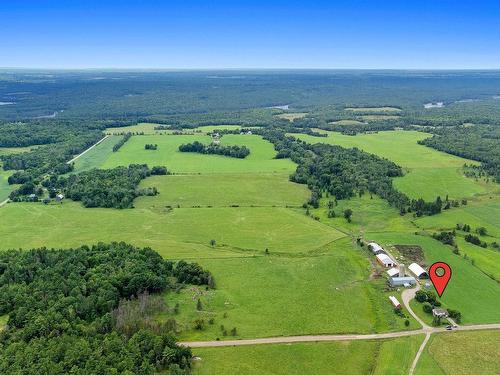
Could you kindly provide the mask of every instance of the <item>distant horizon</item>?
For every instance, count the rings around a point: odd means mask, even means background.
[[[311,1],[306,4],[297,0],[239,1],[220,0],[213,2],[200,0],[159,2],[155,0],[113,0],[99,1],[26,0],[5,2],[0,9],[0,33],[4,36],[0,50],[0,63],[7,68],[61,70],[114,69],[139,70],[239,70],[273,69],[354,70],[500,70],[500,36],[498,24],[500,17],[500,2],[491,0],[480,1],[424,0],[417,2],[362,0]]]

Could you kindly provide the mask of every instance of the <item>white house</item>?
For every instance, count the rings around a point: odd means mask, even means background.
[[[419,279],[424,279],[428,278],[428,274],[425,269],[424,269],[419,265],[417,263],[413,263],[407,268]]]
[[[439,308],[434,308],[432,311],[434,317],[445,318],[447,318],[449,315],[447,310]]]
[[[376,255],[378,254],[385,253],[384,249],[378,244],[374,242],[370,242],[368,245],[368,247],[372,253]]]
[[[391,259],[388,255],[384,253],[379,253],[381,254],[377,254],[376,257],[378,262],[385,267],[393,267],[396,265],[394,260]]]

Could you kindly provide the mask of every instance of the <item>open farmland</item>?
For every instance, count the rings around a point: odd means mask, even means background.
[[[294,135],[310,143],[323,143],[334,144],[349,148],[355,147],[388,159],[403,167],[408,173],[403,177],[394,179],[395,187],[413,198],[423,198],[427,200],[434,200],[438,195],[443,198],[447,195],[451,198],[458,198],[470,196],[488,191],[488,187],[482,182],[478,182],[464,176],[462,172],[463,163],[476,164],[476,162],[446,154],[416,143],[417,141],[429,137],[424,133],[409,131],[387,131],[374,134],[366,134],[350,136],[334,132],[327,132],[328,136],[326,138],[307,135]]]
[[[260,373],[285,374],[328,374],[334,369],[335,373],[348,375],[370,373],[375,374],[394,375],[404,373],[408,370],[423,336],[416,336],[389,340],[354,342],[288,344],[248,346],[231,348],[216,348],[196,349],[194,353],[202,359],[196,363],[195,374],[219,374],[224,375],[237,373],[242,375]]]
[[[431,374],[440,374],[446,375],[458,374],[491,375],[500,373],[500,363],[497,361],[500,356],[500,348],[498,344],[500,340],[500,332],[498,331],[480,332],[457,332],[453,334],[439,334],[432,337],[421,358],[416,370],[415,374],[420,375]]]
[[[143,136],[134,136],[119,150],[111,155],[102,167],[106,168],[137,163],[145,163],[151,166],[156,165],[166,165],[173,173],[238,173],[242,171],[248,172],[280,172],[285,173],[292,172],[296,166],[288,159],[273,159],[276,153],[271,144],[265,141],[260,137],[253,135],[226,135],[222,137],[221,145],[245,145],[250,148],[251,154],[244,159],[230,158],[219,155],[204,155],[193,153],[181,152],[177,149],[181,144],[190,143],[197,141],[208,144],[212,138],[206,135],[147,135]],[[158,144],[158,149],[154,151],[144,149],[145,144]]]

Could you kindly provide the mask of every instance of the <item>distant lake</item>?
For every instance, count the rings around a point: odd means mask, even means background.
[[[16,104],[13,102],[4,102],[0,101],[0,106],[11,105]]]
[[[279,109],[283,110],[287,110],[289,109],[289,105],[279,105],[275,106],[267,107],[268,108]]]
[[[428,103],[424,104],[424,108],[426,109],[435,108],[443,108],[444,106],[444,102],[437,102],[435,103]]]

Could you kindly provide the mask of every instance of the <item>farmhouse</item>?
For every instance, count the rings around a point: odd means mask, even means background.
[[[449,315],[447,310],[439,308],[434,308],[432,311],[434,317],[445,318],[449,317],[447,316]]]
[[[370,242],[368,245],[368,247],[373,254],[376,255],[381,254],[385,254],[385,252],[383,248],[378,244],[374,242]]]
[[[382,266],[387,267],[393,267],[395,266],[395,262],[386,254],[382,254],[382,253],[376,255],[377,260]]]
[[[396,297],[392,296],[389,296],[390,301],[395,308],[399,309],[401,308],[401,304],[399,302]]]
[[[413,263],[407,268],[419,279],[424,279],[428,278],[428,275],[425,269],[424,269],[419,265],[417,263]]]
[[[399,277],[390,277],[389,282],[392,287],[399,286],[403,286],[407,287],[412,285],[416,285],[416,280],[415,278],[410,276],[401,277],[397,276]]]
[[[64,198],[64,195],[62,194],[57,194],[56,196],[56,200],[57,202],[61,202]]]

